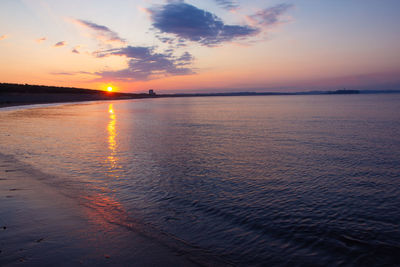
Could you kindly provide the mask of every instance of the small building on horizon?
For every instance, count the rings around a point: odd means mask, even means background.
[[[156,94],[154,90],[152,89],[149,90],[149,95],[151,96],[155,96]]]

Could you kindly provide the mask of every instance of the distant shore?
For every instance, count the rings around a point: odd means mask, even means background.
[[[344,95],[394,93],[400,93],[400,90],[349,90],[343,89],[331,91],[316,91],[294,92],[232,92],[210,93],[187,93],[165,94],[156,94],[151,92],[150,94],[144,93],[131,93],[109,92],[97,90],[74,88],[37,85],[0,83],[0,108],[15,106],[39,104],[64,103],[73,102],[108,100],[123,100],[132,99],[155,98],[195,97],[210,97],[233,96],[282,96],[305,95]]]
[[[83,89],[78,88],[58,87],[37,85],[17,84],[10,84],[0,83],[0,108],[5,107],[38,104],[43,104],[75,102],[109,100],[118,100],[135,99],[150,98],[155,96],[143,93],[137,94],[114,92],[109,92],[97,90]]]

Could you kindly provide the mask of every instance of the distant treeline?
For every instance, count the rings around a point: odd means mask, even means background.
[[[358,94],[361,92],[358,90],[347,90],[343,89],[344,90],[329,91],[325,93],[329,94]]]
[[[144,98],[150,98],[155,96],[147,94],[135,94],[127,93],[109,92],[98,90],[82,89],[78,88],[49,86],[38,85],[18,84],[0,83],[0,107],[11,106],[16,105],[37,104],[51,103],[72,102],[88,101],[107,100],[135,99]]]
[[[61,87],[40,85],[18,84],[0,83],[0,93],[21,93],[28,94],[26,93],[33,94],[87,94],[96,95],[101,94],[99,95],[121,96],[125,96],[129,97],[144,95],[148,96],[148,94],[140,94],[120,93],[116,92],[110,93],[103,91],[99,90],[85,89],[69,87]]]

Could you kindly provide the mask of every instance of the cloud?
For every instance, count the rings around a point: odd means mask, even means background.
[[[76,72],[51,72],[50,74],[58,76],[66,76],[83,75],[96,75],[90,72],[82,71],[78,71]]]
[[[96,57],[117,56],[123,56],[129,59],[128,62],[128,68],[115,71],[105,71],[95,73],[103,78],[110,79],[110,78],[122,80],[148,80],[173,75],[186,75],[194,73],[192,69],[186,66],[191,64],[194,58],[187,52],[177,58],[170,53],[156,53],[152,47],[130,46],[118,49],[113,49],[97,53]]]
[[[1,35],[0,37],[0,41],[8,38],[10,36],[6,35]]]
[[[79,44],[78,46],[76,46],[73,48],[71,52],[76,54],[80,54],[79,48],[80,48]]]
[[[194,59],[194,58],[189,52],[185,52],[182,56],[177,59],[178,63],[178,65],[186,65],[191,63]]]
[[[123,47],[117,47],[105,49],[92,53],[95,57],[100,58],[112,56],[120,56],[126,58],[128,67],[124,69],[113,71],[108,70],[91,73],[101,77],[96,80],[113,79],[129,81],[140,80],[148,80],[173,75],[186,75],[195,73],[189,66],[194,59],[189,53],[185,53],[178,57],[174,56],[172,51],[168,51],[161,53],[155,51],[155,47],[137,46],[128,46],[126,40],[122,38],[115,32],[109,29],[108,27],[83,20],[78,20],[72,19],[73,23],[85,28],[89,29],[94,33],[94,37],[100,41],[102,45],[115,43]],[[80,53],[80,45],[73,48],[72,53]],[[62,75],[66,75],[64,72]]]
[[[47,40],[47,38],[46,37],[43,37],[39,38],[35,40],[37,43],[41,43]]]
[[[55,75],[70,76],[75,75],[75,73],[65,72],[53,72],[50,74]]]
[[[225,9],[230,10],[234,10],[238,8],[239,6],[238,2],[237,1],[225,0],[214,0],[219,6]]]
[[[101,42],[102,43],[110,44],[112,43],[120,45],[122,45],[126,44],[126,40],[122,38],[115,32],[108,28],[108,27],[94,23],[89,21],[76,19],[71,20],[76,24],[82,27],[89,29],[95,33],[95,38]]]
[[[248,19],[254,24],[265,27],[271,27],[276,25],[280,23],[279,17],[282,15],[288,10],[294,6],[290,4],[283,3],[269,8],[263,9],[257,12],[253,15],[252,16],[248,16]]]
[[[173,34],[180,39],[196,42],[206,46],[213,46],[240,38],[244,38],[255,35],[259,33],[259,29],[245,25],[227,25],[218,17],[211,13],[181,1],[172,1],[161,7],[149,9],[150,15],[153,23],[153,27],[157,29],[162,33]]]
[[[67,45],[67,42],[65,41],[59,41],[61,42],[57,42],[54,46],[55,47],[63,47]]]

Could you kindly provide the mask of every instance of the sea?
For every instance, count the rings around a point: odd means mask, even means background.
[[[100,214],[104,221],[98,227],[114,224],[138,233],[183,255],[196,255],[197,264],[214,265],[252,266],[268,265],[305,266],[359,265],[364,266],[400,265],[400,94],[352,95],[252,96],[163,98],[135,100],[90,102],[59,105],[41,105],[29,108],[21,107],[0,111],[0,151],[48,175],[42,181],[77,201],[94,214]],[[109,240],[117,244],[120,240]]]

